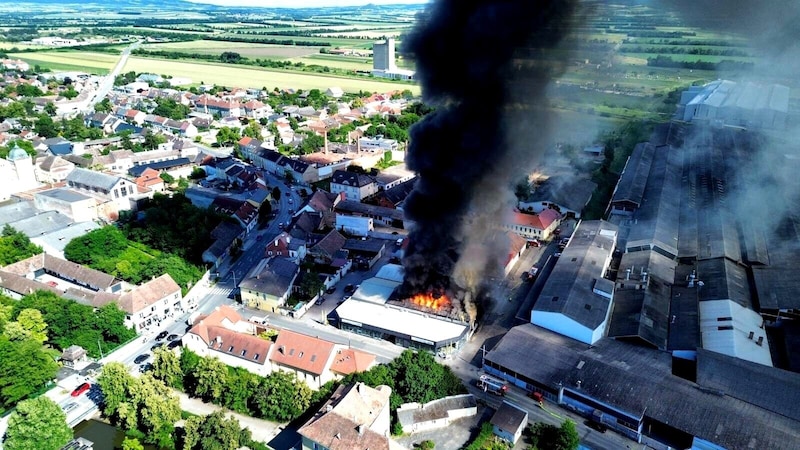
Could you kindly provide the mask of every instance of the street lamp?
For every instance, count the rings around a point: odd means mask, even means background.
[[[102,359],[104,358],[100,339],[98,339],[98,347],[100,352],[101,358]]]

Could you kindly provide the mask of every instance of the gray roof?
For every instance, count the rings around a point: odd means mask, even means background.
[[[23,219],[31,217],[39,213],[39,210],[35,208],[33,201],[23,201],[21,202],[11,203],[0,207],[0,227],[4,226]]]
[[[43,253],[4,267],[4,271],[13,273],[23,276],[41,269],[47,269],[47,271],[58,275],[66,279],[71,280],[84,285],[94,290],[106,290],[118,282],[113,276],[107,274],[58,257]]]
[[[597,187],[597,184],[587,179],[576,176],[555,176],[549,178],[540,184],[532,194],[526,199],[526,203],[551,202],[564,207],[570,210],[580,212],[590,200],[594,191]]]
[[[416,408],[398,409],[397,414],[399,422],[405,427],[411,426],[413,424],[426,422],[434,420],[445,419],[449,418],[449,411],[477,407],[477,402],[474,396],[470,394],[464,394],[446,397],[428,402]]]
[[[110,175],[103,173],[77,167],[67,176],[66,181],[69,183],[75,183],[87,186],[100,188],[106,191],[110,191],[113,187],[120,179],[119,177]]]
[[[31,238],[32,242],[43,247],[46,252],[57,252],[56,256],[61,256],[66,245],[73,239],[84,235],[90,231],[101,228],[99,225],[93,222],[80,222],[78,223],[72,223],[65,227]]]
[[[394,205],[397,205],[405,200],[414,188],[417,181],[417,177],[410,179],[380,193],[379,196],[383,197]]]
[[[351,251],[362,253],[366,253],[377,254],[385,249],[386,242],[384,240],[372,238],[368,238],[366,239],[347,239],[342,248]]]
[[[530,324],[513,327],[486,357],[486,361],[541,383],[555,392],[561,384],[565,389],[597,400],[636,419],[645,416],[727,448],[784,448],[787,442],[800,442],[800,427],[797,421],[754,404],[701,387],[694,383],[671,374],[671,354],[610,339],[602,339],[593,345],[589,346]],[[531,358],[531,349],[536,349],[536,358]],[[730,367],[731,373],[736,373],[735,367]],[[576,387],[577,381],[581,381],[581,388]],[[783,390],[776,383],[775,390]]]
[[[760,308],[764,310],[774,311],[780,309],[791,309],[800,310],[800,273],[796,267],[771,267],[754,267],[752,270]]]
[[[507,401],[503,401],[500,406],[492,417],[490,421],[491,424],[505,431],[511,431],[515,432],[527,424],[528,412],[518,406],[512,404]]]
[[[31,238],[45,234],[67,226],[72,223],[72,219],[56,211],[47,211],[37,215],[22,219],[8,224],[17,230],[23,232],[27,237]]]
[[[628,160],[613,195],[612,203],[628,201],[637,205],[641,205],[645,187],[649,174],[655,150],[655,147],[647,143],[639,143],[635,148]]]
[[[698,288],[699,301],[720,300],[729,299],[744,307],[753,310],[753,304],[745,268],[725,258],[719,258],[711,260],[702,260],[697,262],[697,279],[703,281],[703,286]]]
[[[800,374],[748,361],[742,359],[703,349],[697,349],[697,383],[706,388],[713,389],[730,396],[800,422]]]
[[[365,215],[375,217],[385,217],[394,220],[404,220],[404,215],[402,211],[396,209],[366,204],[350,200],[342,200],[335,207],[335,211],[340,212],[344,212],[354,214]]]
[[[17,274],[0,270],[0,288],[13,292],[21,296],[24,296],[32,293],[38,290],[43,290],[52,292],[58,295],[62,295],[62,292],[55,288],[50,286]]]
[[[343,170],[336,170],[333,175],[330,182],[332,184],[338,184],[348,186],[352,186],[363,187],[375,183],[375,180],[371,177],[367,175]]]
[[[73,190],[69,188],[59,188],[55,189],[39,192],[33,195],[39,195],[47,197],[58,200],[64,202],[70,203],[82,201],[92,198]]]
[[[652,156],[649,176],[646,180],[646,184],[641,204],[634,215],[636,226],[631,227],[626,246],[628,252],[637,249],[654,247],[673,258],[678,255],[678,220],[680,213],[680,197],[674,194],[680,192],[681,170],[678,152],[669,151],[668,147],[658,147]]]
[[[283,258],[273,258],[270,260],[262,260],[239,284],[240,288],[264,293],[280,297],[287,293],[299,271],[299,266],[287,259]]]
[[[532,314],[535,318],[536,312],[553,312],[562,314],[591,329],[596,329],[605,320],[610,304],[610,300],[592,292],[595,280],[604,276],[602,272],[604,264],[614,250],[615,238],[600,233],[606,231],[617,233],[617,226],[604,221],[582,221],[579,225],[548,278],[534,306]]]

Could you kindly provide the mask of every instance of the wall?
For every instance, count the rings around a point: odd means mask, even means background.
[[[559,313],[536,311],[532,311],[531,323],[568,337],[590,345],[600,339],[595,337],[592,330]],[[599,327],[602,335],[603,327]]]

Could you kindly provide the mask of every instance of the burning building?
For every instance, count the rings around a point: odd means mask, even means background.
[[[401,346],[438,353],[446,353],[450,350],[458,349],[467,339],[471,330],[463,311],[454,308],[453,299],[445,295],[424,294],[408,297],[401,295],[400,287],[403,277],[402,266],[387,264],[372,278],[364,281],[351,298],[337,307],[334,313],[337,317],[339,327],[355,333],[389,341]]]
[[[415,60],[425,102],[437,108],[413,127],[406,160],[407,166],[418,174],[419,180],[405,204],[404,213],[415,223],[403,262],[405,277],[399,296],[422,310],[447,311],[449,317],[467,316],[473,324],[478,312],[477,304],[491,289],[483,282],[495,268],[501,274],[507,251],[478,251],[492,238],[498,219],[513,208],[514,198],[511,186],[537,163],[538,152],[547,145],[552,116],[544,109],[546,89],[554,77],[562,72],[566,59],[563,51],[553,52],[576,23],[577,1],[537,2],[534,7],[526,0],[480,1],[438,0],[432,3],[404,44]],[[553,53],[532,63],[528,56],[548,52]]]

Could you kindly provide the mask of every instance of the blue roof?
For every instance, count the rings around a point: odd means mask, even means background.
[[[49,149],[52,154],[61,156],[63,155],[67,155],[72,153],[72,147],[73,147],[72,143],[67,141],[62,143],[53,144],[49,145]]]
[[[191,164],[189,158],[178,158],[171,160],[163,161],[145,164],[135,166],[129,169],[129,174],[135,177],[139,177],[148,167],[158,171],[165,170]]]

